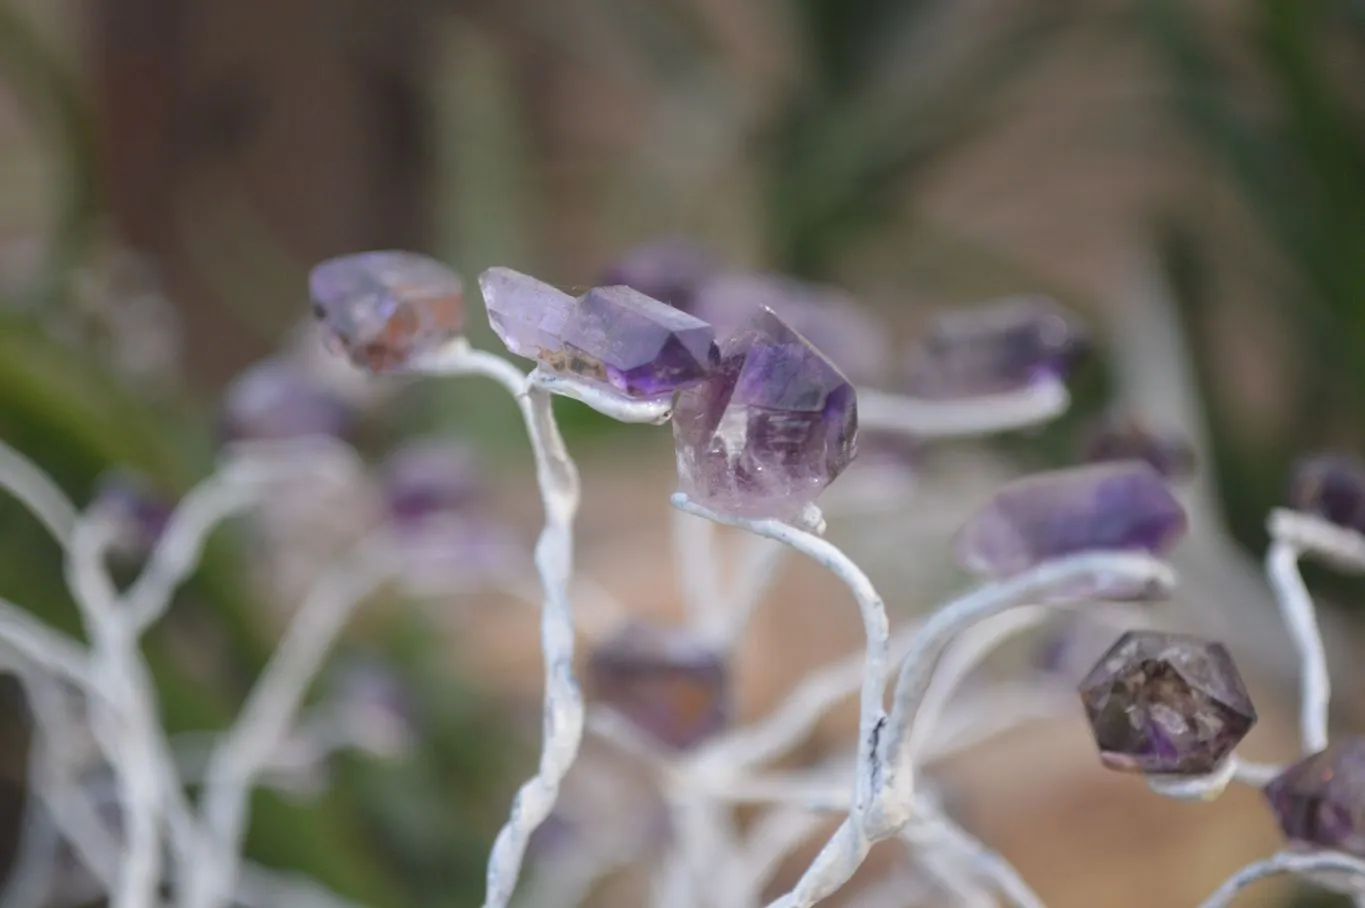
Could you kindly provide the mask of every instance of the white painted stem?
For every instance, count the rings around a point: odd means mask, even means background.
[[[533,387],[583,403],[605,416],[624,423],[660,425],[668,421],[672,414],[673,402],[671,396],[663,399],[643,401],[632,400],[612,391],[571,376],[561,375],[538,367],[530,373],[528,380]]]
[[[1228,908],[1238,895],[1258,882],[1278,875],[1291,874],[1311,882],[1315,876],[1337,874],[1351,878],[1360,883],[1365,883],[1365,861],[1337,852],[1300,852],[1282,851],[1270,857],[1247,865],[1233,875],[1200,904],[1199,908]]]
[[[573,554],[572,524],[580,498],[578,471],[569,457],[554,418],[550,392],[535,386],[508,361],[458,342],[421,366],[419,371],[429,374],[486,376],[503,386],[513,397],[519,407],[535,457],[537,478],[545,513],[545,524],[534,552],[545,600],[542,616],[541,640],[546,676],[543,727],[544,738],[538,774],[522,786],[515,797],[507,823],[497,835],[489,858],[484,908],[506,908],[519,875],[529,837],[551,812],[563,779],[576,756],[583,733],[584,713],[582,696],[573,673],[574,627],[570,597]]]
[[[961,400],[926,400],[864,388],[857,390],[859,423],[863,430],[894,432],[922,439],[984,435],[1037,425],[1060,416],[1071,401],[1065,385],[1059,382],[1042,382],[1016,392]]]
[[[1302,749],[1305,754],[1318,752],[1327,746],[1331,683],[1326,657],[1313,603],[1298,569],[1299,550],[1290,543],[1276,539],[1271,544],[1266,557],[1266,570],[1289,635],[1300,660],[1300,729]]]

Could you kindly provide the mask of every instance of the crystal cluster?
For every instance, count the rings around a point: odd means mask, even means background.
[[[1195,473],[1196,459],[1193,447],[1186,436],[1171,432],[1157,432],[1131,416],[1111,415],[1093,426],[1084,440],[1082,447],[1083,458],[1090,462],[1104,462],[1124,460],[1143,460],[1169,481],[1178,481],[1190,478]]]
[[[1291,480],[1289,497],[1291,505],[1296,509],[1313,514],[1342,527],[1365,533],[1365,464],[1354,458],[1335,454],[1323,454],[1305,459],[1296,465]]]
[[[1017,391],[1039,382],[1061,379],[1089,347],[1086,334],[1070,314],[1050,298],[1025,295],[939,315],[909,359],[908,391],[918,397],[937,400],[961,398]]]
[[[1348,736],[1335,741],[1324,750],[1290,765],[1265,787],[1264,792],[1286,838],[1301,844],[1340,851],[1365,859],[1365,736]]]
[[[337,396],[314,380],[302,366],[288,359],[277,357],[257,362],[233,379],[225,389],[220,416],[220,432],[226,440],[277,440],[310,435],[343,436],[351,425],[351,409]]]
[[[662,398],[702,381],[715,366],[719,355],[713,329],[706,322],[625,286],[598,287],[575,299],[538,280],[503,267],[487,271],[480,280],[492,327],[512,352],[535,359],[550,369],[604,386],[630,399],[645,400]]]
[[[729,670],[722,653],[681,631],[634,622],[600,645],[591,655],[588,667],[588,680],[594,695],[663,745],[680,750],[692,748],[724,727],[730,714]]]
[[[1152,631],[1131,631],[1120,638],[1100,659],[1078,687],[1103,764],[1115,770],[1152,774],[1196,776],[1214,772],[1255,724],[1257,716],[1241,678],[1225,646],[1193,637]]]
[[[329,332],[330,342],[359,366],[378,373],[400,371],[421,355],[432,351],[461,333],[464,325],[463,284],[458,275],[435,259],[414,252],[383,250],[347,255],[324,261],[312,269],[309,283],[315,314]]]
[[[1091,551],[1134,550],[1164,555],[1183,535],[1187,526],[1184,511],[1160,475],[1145,461],[1122,461],[1064,469],[1025,477],[1003,486],[984,509],[975,514],[956,536],[955,547],[959,563],[969,571],[994,578],[1012,576],[1048,560]]]
[[[725,340],[719,367],[707,381],[682,393],[677,400],[673,421],[680,485],[688,497],[715,510],[744,517],[789,519],[794,517],[849,465],[856,453],[857,411],[854,386],[819,350],[770,311],[764,310],[746,327]]]

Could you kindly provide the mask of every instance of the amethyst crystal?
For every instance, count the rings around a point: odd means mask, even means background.
[[[343,436],[350,426],[350,410],[342,400],[312,379],[305,369],[293,361],[280,358],[269,358],[252,365],[231,381],[225,389],[220,417],[220,432],[226,440],[273,440],[312,435]]]
[[[568,373],[609,387],[631,399],[658,399],[701,382],[718,363],[719,355],[712,327],[699,319],[624,286],[594,288],[577,300],[563,327],[558,349],[542,349],[539,360],[557,372]]]
[[[1085,351],[1089,343],[1082,329],[1058,303],[1045,297],[1028,296],[1007,299],[940,315],[909,359],[908,390],[916,396],[929,399],[949,399],[1018,391],[1040,381],[1061,379]]]
[[[1187,437],[1173,432],[1158,433],[1131,416],[1109,416],[1095,425],[1086,436],[1082,448],[1082,457],[1088,462],[1104,462],[1120,460],[1143,460],[1170,482],[1191,478],[1196,466],[1195,452]]]
[[[725,341],[719,367],[709,380],[680,394],[672,420],[681,489],[692,499],[718,511],[745,517],[790,519],[795,516],[849,465],[856,453],[857,414],[854,388],[837,368],[803,337],[794,331],[767,309],[748,327]]]
[[[1139,550],[1162,555],[1171,549],[1186,531],[1185,512],[1157,471],[1143,461],[1123,461],[1071,468],[1025,477],[1003,486],[986,507],[974,515],[954,538],[958,563],[971,572],[995,578],[1010,577],[1047,560],[1091,551],[1114,550]]]
[[[693,311],[693,301],[698,289],[718,269],[715,260],[706,250],[688,241],[675,238],[666,238],[639,245],[628,251],[606,270],[599,284],[605,286],[623,285],[682,310]]]
[[[401,527],[410,527],[440,514],[463,511],[482,504],[484,499],[484,482],[472,451],[464,445],[443,440],[433,439],[408,444],[391,454],[383,466],[385,496],[392,519]]]
[[[480,276],[479,283],[492,329],[513,354],[538,360],[544,352],[555,352],[560,349],[563,330],[576,304],[574,298],[552,286],[529,276],[505,267],[495,267],[487,270]]]
[[[117,536],[110,548],[110,554],[118,559],[139,560],[146,556],[161,538],[171,518],[173,505],[155,490],[149,481],[130,472],[116,470],[105,474],[98,482],[92,505],[114,522]]]
[[[681,631],[633,622],[590,654],[587,677],[595,698],[609,705],[656,740],[679,751],[692,748],[725,726],[730,712],[729,670],[722,653]]]
[[[310,277],[310,289],[316,315],[330,333],[332,342],[357,365],[378,373],[403,369],[417,356],[432,351],[460,333],[464,324],[463,289],[461,278],[438,261],[418,253],[402,251],[372,251],[332,258],[314,267]]]
[[[342,661],[334,671],[331,702],[332,714],[352,744],[380,758],[398,758],[410,752],[418,735],[418,724],[414,700],[407,686],[395,670],[377,658],[356,656]]]
[[[1289,766],[1265,787],[1264,792],[1286,838],[1298,843],[1342,851],[1365,859],[1365,736],[1349,736],[1338,739],[1321,752],[1309,756]]]
[[[771,309],[796,331],[808,339],[852,381],[858,384],[874,384],[884,378],[890,354],[884,330],[841,291],[772,274],[732,272],[719,275],[702,285],[695,298],[694,309],[697,315],[715,326],[718,336],[725,338],[747,325],[762,309]]]
[[[1334,454],[1324,454],[1305,459],[1296,464],[1291,480],[1289,499],[1295,509],[1313,514],[1340,526],[1360,532],[1365,532],[1365,464],[1355,458]]]
[[[1257,716],[1236,666],[1223,645],[1184,635],[1147,631],[1129,631],[1104,654],[1078,687],[1103,764],[1114,770],[1152,774],[1205,775],[1215,770],[1255,724]]]

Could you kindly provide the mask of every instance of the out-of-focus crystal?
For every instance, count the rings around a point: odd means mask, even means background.
[[[711,254],[696,244],[680,238],[664,238],[639,245],[627,251],[603,273],[600,283],[604,286],[623,285],[684,311],[693,311],[693,300],[700,286],[717,271],[717,263]]]
[[[221,434],[228,440],[275,440],[314,435],[343,436],[351,426],[350,408],[299,365],[287,359],[269,358],[250,366],[229,383],[225,390],[220,418]]]
[[[1337,454],[1322,454],[1304,459],[1295,466],[1291,480],[1289,499],[1295,509],[1313,514],[1342,527],[1365,533],[1365,464],[1355,458]]]
[[[750,518],[792,519],[850,464],[857,452],[857,409],[854,388],[832,362],[770,311],[764,309],[746,329],[731,335],[722,348],[720,365],[707,381],[680,394],[674,412],[673,424],[681,490],[694,500],[717,511]]]
[[[1158,432],[1130,416],[1109,416],[1094,426],[1086,436],[1082,448],[1084,459],[1091,462],[1102,462],[1126,460],[1143,460],[1169,481],[1178,481],[1190,478],[1195,473],[1196,457],[1192,444],[1186,436],[1173,432]]]
[[[341,256],[319,263],[311,272],[309,284],[316,316],[328,330],[332,343],[357,365],[375,372],[400,371],[421,355],[434,350],[461,333],[464,325],[463,285],[459,276],[445,265],[425,255],[406,251],[382,250]]]
[[[1134,630],[1123,635],[1100,659],[1078,687],[1103,764],[1115,770],[1163,775],[1205,775],[1213,772],[1257,722],[1257,715],[1235,664],[1224,646],[1186,635]]]
[[[1304,758],[1286,768],[1264,788],[1264,792],[1286,838],[1298,844],[1340,851],[1365,859],[1365,737],[1356,735],[1339,738],[1322,751]]]

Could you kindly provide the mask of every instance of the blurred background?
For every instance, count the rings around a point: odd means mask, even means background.
[[[1073,459],[1078,432],[1115,401],[1195,438],[1203,467],[1190,600],[1247,635],[1231,642],[1264,677],[1269,756],[1288,757],[1290,669],[1255,562],[1294,457],[1324,447],[1359,453],[1365,422],[1365,3],[1354,0],[129,0],[0,0],[0,436],[37,460],[82,504],[112,467],[135,471],[172,498],[211,470],[230,381],[279,348],[317,346],[303,330],[307,270],[322,257],[381,246],[421,249],[452,263],[468,279],[498,263],[570,288],[591,285],[626,248],[662,237],[690,237],[731,265],[778,270],[847,289],[903,348],[929,312],[1025,290],[1056,295],[1092,326],[1100,352],[1074,381],[1075,411],[1045,431],[1007,439],[922,477],[938,493],[907,519],[922,529],[931,509],[940,534],[904,537],[915,556],[881,546],[864,555],[909,611],[962,584],[942,566],[947,531],[1005,475]],[[376,607],[347,644],[394,664],[415,693],[422,743],[402,760],[342,759],[317,798],[260,797],[249,847],[262,863],[304,872],[353,899],[387,907],[477,905],[484,851],[533,752],[539,678],[533,615],[495,599],[418,609]],[[1274,847],[1274,828],[1252,794],[1205,808],[1154,802],[1134,780],[1099,776],[1082,734],[1065,746],[1028,735],[959,765],[966,814],[1059,906],[1188,905],[1240,862]],[[230,530],[220,535],[167,625],[149,643],[172,729],[217,728],[259,667],[309,560],[260,579],[259,551]],[[676,608],[667,545],[668,434],[610,425],[577,406],[560,407],[585,477],[583,569],[635,610],[667,616]],[[489,386],[387,383],[366,404],[358,445],[376,459],[406,438],[450,432],[477,452],[511,533],[530,540],[539,519],[517,415]],[[743,711],[758,712],[807,667],[858,645],[857,628],[835,586],[798,570],[779,590],[741,667]],[[57,551],[17,507],[0,503],[0,591],[74,631]],[[5,779],[0,856],[12,851],[26,773],[23,712],[14,709],[0,747]],[[1348,654],[1360,586],[1312,573]],[[1000,760],[1037,767],[1035,787],[1005,786]],[[1350,675],[1341,687],[1343,726],[1365,717]],[[316,526],[276,528],[305,550]],[[471,292],[475,342],[491,342]],[[1265,890],[1245,904],[1282,904],[1287,892]],[[851,550],[877,534],[849,528]],[[1082,809],[1101,788],[1111,808]]]

